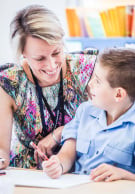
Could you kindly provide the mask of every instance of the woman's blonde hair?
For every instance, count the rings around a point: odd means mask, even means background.
[[[53,44],[62,43],[63,41],[64,32],[60,22],[56,15],[51,11],[45,7],[40,5],[30,5],[19,11],[14,18],[10,25],[11,39],[11,40],[13,44],[16,48],[16,52],[17,58],[19,58],[23,52],[26,41],[26,38],[29,36],[36,37],[44,40],[48,42],[49,45]]]

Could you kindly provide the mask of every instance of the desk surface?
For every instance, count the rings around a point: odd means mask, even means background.
[[[108,182],[110,183],[104,182],[92,182],[85,184],[64,189],[59,189],[45,188],[27,187],[18,186],[14,188],[14,192],[13,194],[50,194],[71,194],[108,194],[135,194],[135,182],[133,181],[119,180],[121,181]]]
[[[135,194],[135,182],[131,181],[126,181],[122,180],[124,181],[117,181],[108,183],[102,182],[90,183],[77,186],[70,188],[72,187],[65,189],[56,189],[40,188],[22,187],[15,187],[14,190],[14,194],[51,194],[70,194],[71,192],[75,194],[77,193],[78,194]]]
[[[14,187],[14,191],[13,194],[51,194],[77,194],[75,193],[80,194],[135,194],[135,181],[134,181],[118,180],[120,181],[106,182],[93,182],[87,183],[77,186],[62,189],[44,188],[34,187],[30,187],[18,186]],[[25,171],[29,171],[28,169]]]

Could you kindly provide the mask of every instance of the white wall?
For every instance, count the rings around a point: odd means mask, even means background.
[[[30,4],[41,4],[46,6],[50,9],[56,13],[60,20],[62,24],[66,34],[67,36],[67,27],[65,15],[65,11],[66,3],[68,3],[64,0],[1,0],[0,5],[0,64],[2,64],[8,62],[13,62],[13,52],[12,54],[9,38],[9,26],[12,19],[17,11],[22,8]]]
[[[101,8],[103,9],[116,6],[121,5],[133,5],[135,4],[135,0],[83,0],[80,2],[84,5],[82,6],[89,7],[97,8],[101,9]]]

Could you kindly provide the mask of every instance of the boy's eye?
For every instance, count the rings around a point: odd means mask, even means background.
[[[95,79],[95,82],[98,84],[101,82],[97,79]]]

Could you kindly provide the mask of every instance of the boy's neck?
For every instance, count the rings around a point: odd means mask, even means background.
[[[107,125],[110,125],[111,124],[118,119],[118,118],[129,110],[133,104],[134,103],[130,101],[130,102],[125,105],[125,104],[118,106],[116,107],[115,105],[114,108],[110,111],[106,111],[106,115]]]

